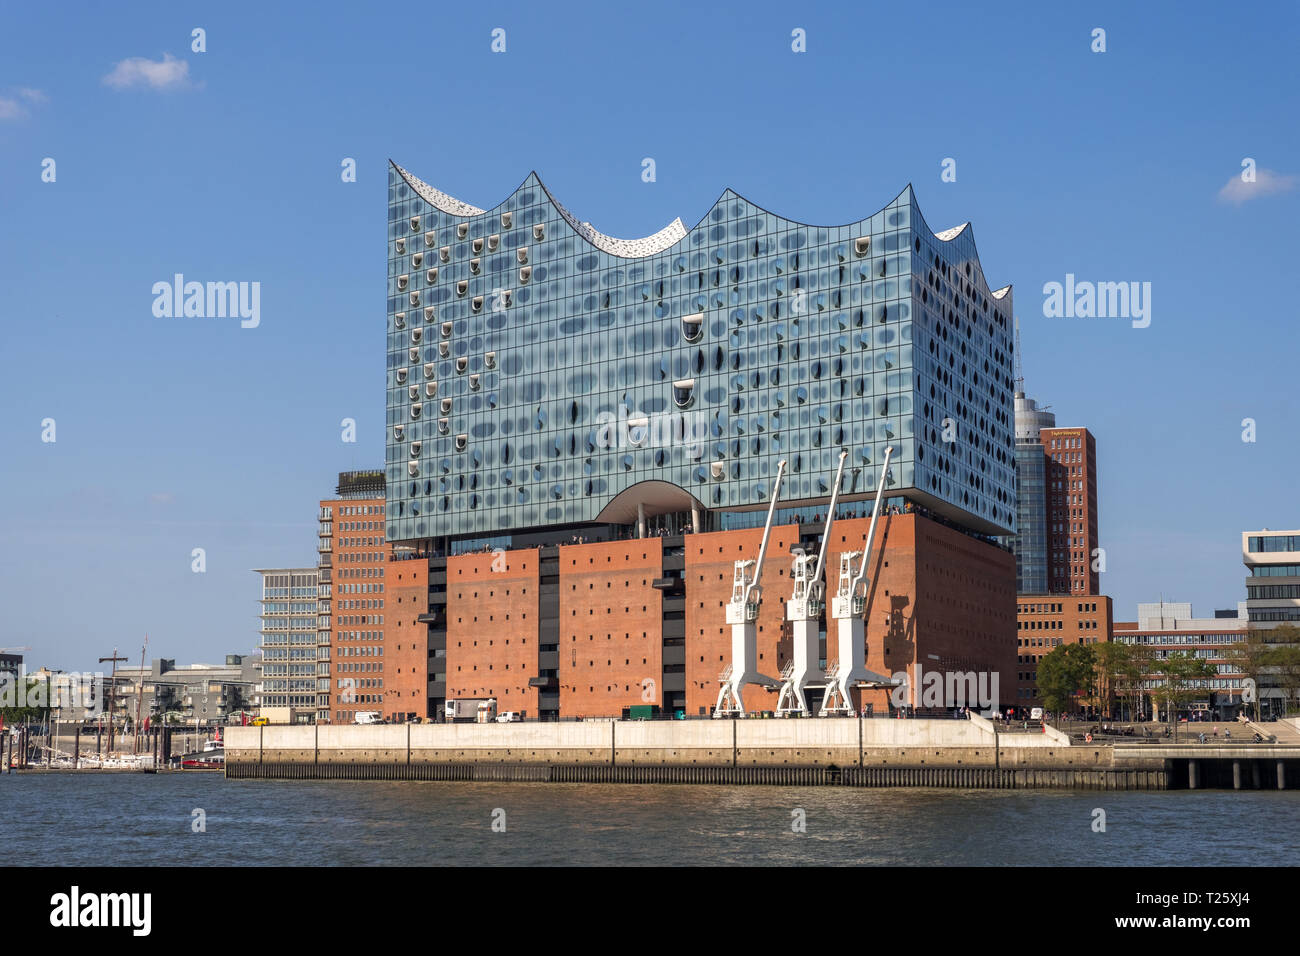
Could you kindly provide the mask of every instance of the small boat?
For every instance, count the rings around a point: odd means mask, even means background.
[[[224,764],[225,758],[224,749],[210,748],[205,747],[204,751],[184,754],[180,758],[179,764],[181,770],[224,770]]]

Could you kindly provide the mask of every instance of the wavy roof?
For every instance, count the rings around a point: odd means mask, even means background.
[[[553,194],[533,171],[513,192],[511,196],[534,180],[557,210],[575,231],[597,249],[621,258],[641,258],[657,254],[685,239],[689,232],[679,216],[655,233],[638,239],[620,239],[600,232],[590,222],[578,220]],[[879,212],[905,203],[915,208],[920,224],[939,241],[947,243],[960,238],[969,243],[971,254],[979,271],[979,278],[992,299],[1001,300],[1012,290],[1010,284],[994,291],[985,278],[974,243],[973,228],[969,222],[938,232],[931,230],[916,206],[913,190],[910,184]],[[457,199],[426,183],[390,159],[394,168],[419,196],[441,212],[457,217],[471,217],[485,214],[508,202],[509,196],[491,209],[483,209]],[[727,188],[709,210],[732,197],[760,211],[807,228],[830,228],[787,218],[772,212]],[[695,228],[710,219],[708,211]],[[869,216],[844,225],[853,225],[868,220]]]

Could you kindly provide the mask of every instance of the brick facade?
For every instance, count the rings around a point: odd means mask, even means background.
[[[731,598],[735,560],[756,559],[762,539],[762,528],[685,535],[685,660],[686,714],[693,715],[710,713],[717,702],[720,675],[731,658],[731,626],[725,622],[725,608]],[[785,620],[785,602],[790,596],[790,548],[799,542],[799,525],[773,526],[761,582],[764,592],[757,623],[757,672],[778,680],[783,666],[791,658],[790,633]],[[752,684],[743,691],[745,709],[750,712],[776,709],[777,693]]]
[[[566,716],[617,716],[626,707],[641,704],[662,704],[663,597],[652,585],[663,573],[662,538],[563,546],[559,548],[559,679],[560,713]]]
[[[536,549],[455,555],[447,559],[447,602],[446,621],[447,644],[446,699],[496,699],[499,712],[516,711],[535,718],[538,710],[538,690],[528,682],[538,674],[539,556]]]
[[[426,560],[403,560],[389,562],[386,575],[386,641],[388,646],[387,667],[383,714],[385,718],[397,720],[435,716],[429,713],[427,691],[429,669],[428,654],[428,625],[418,619],[428,611],[429,566]]]

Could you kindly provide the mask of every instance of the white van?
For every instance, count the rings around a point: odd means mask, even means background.
[[[517,712],[502,712],[497,715],[496,722],[504,723],[513,722],[518,722],[522,720],[521,715]]]
[[[1041,707],[1036,707],[1031,709],[1030,715],[1030,719],[1035,721],[1042,720],[1044,712]]]
[[[381,723],[381,716],[380,712],[374,711],[360,711],[355,714],[355,724],[377,724]]]

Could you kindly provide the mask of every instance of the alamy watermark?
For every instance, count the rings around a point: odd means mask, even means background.
[[[1066,274],[1064,283],[1052,281],[1043,285],[1044,298],[1043,315],[1048,318],[1129,318],[1133,328],[1147,328],[1151,321],[1151,282],[1106,282],[1076,281],[1074,274]]]
[[[709,434],[709,416],[703,412],[640,414],[632,413],[624,406],[619,406],[617,414],[602,411],[596,415],[595,445],[602,449],[685,447],[693,457],[700,457]]]
[[[72,672],[49,675],[29,675],[21,667],[19,673],[7,672],[0,673],[0,708],[73,709],[84,708],[85,716],[96,716],[103,712],[104,676],[102,672]]]
[[[183,317],[212,318],[239,317],[241,328],[256,328],[260,323],[260,281],[210,282],[185,281],[183,274],[174,274],[172,282],[160,281],[153,284],[152,293],[155,297],[152,309],[154,316],[160,318]]]
[[[988,717],[999,704],[1000,678],[998,672],[926,671],[919,661],[913,666],[911,674],[903,670],[892,675],[897,684],[890,693],[890,701],[897,710],[908,706],[932,708],[967,708],[985,711]]]

